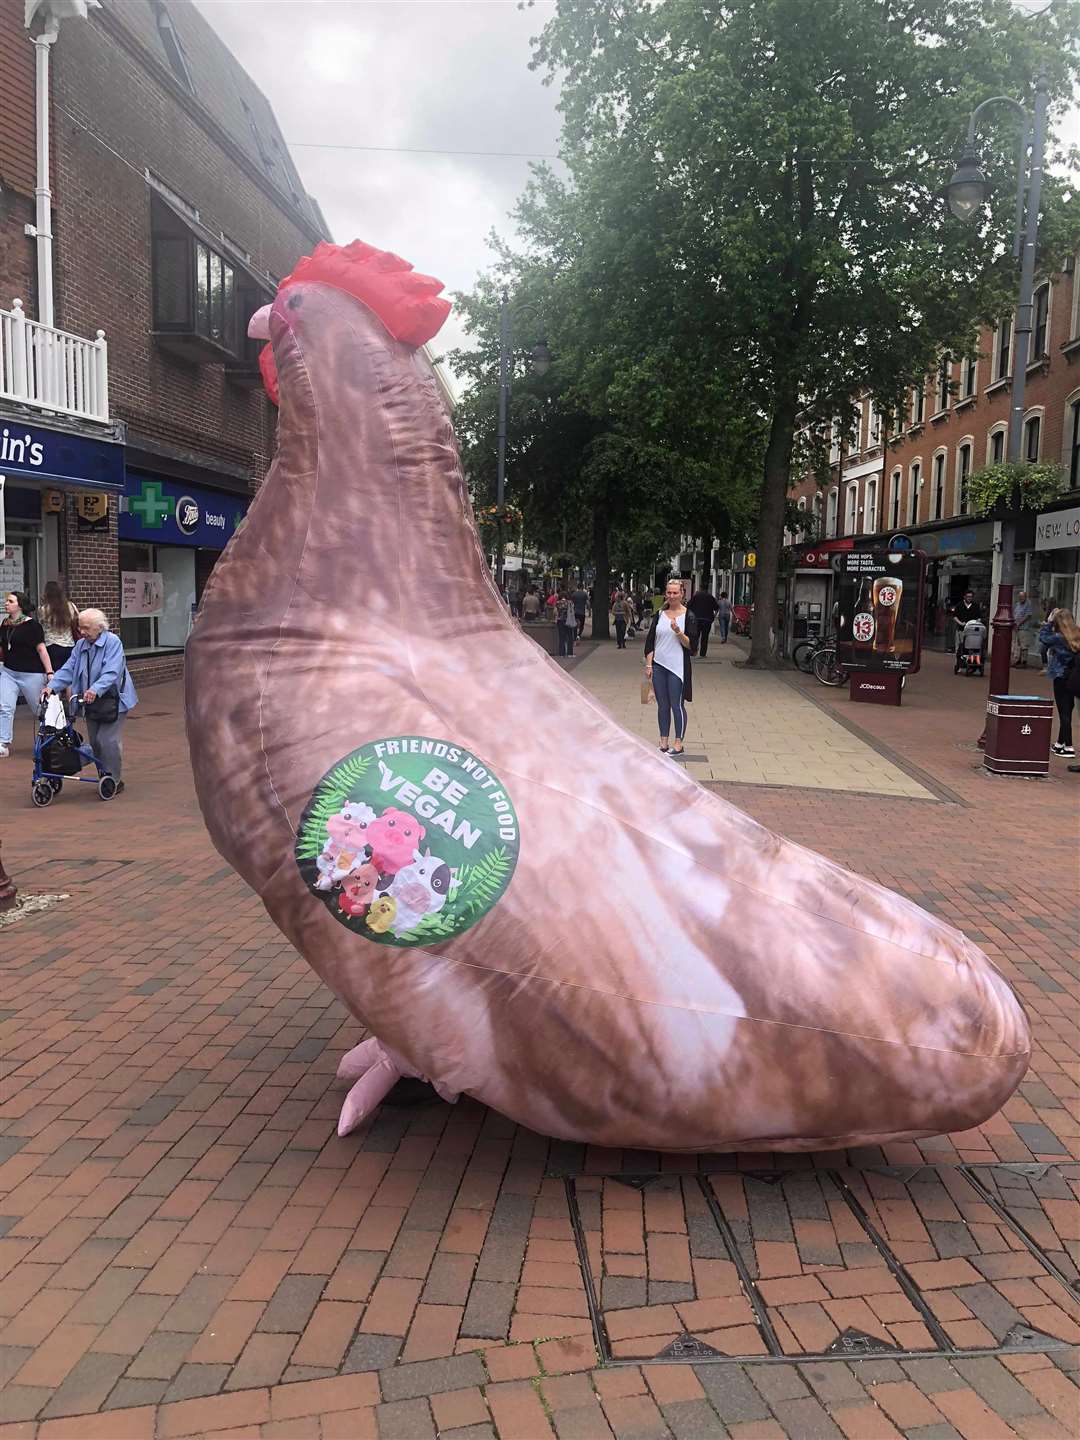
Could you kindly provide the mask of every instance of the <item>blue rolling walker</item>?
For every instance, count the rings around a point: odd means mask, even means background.
[[[39,708],[33,755],[34,765],[31,786],[31,799],[34,806],[45,808],[60,793],[66,779],[96,785],[101,800],[109,800],[116,794],[117,781],[99,762],[90,747],[76,729],[63,701],[66,724],[63,729],[46,726],[45,719],[49,695],[43,690]],[[94,767],[94,776],[80,774],[85,767]]]

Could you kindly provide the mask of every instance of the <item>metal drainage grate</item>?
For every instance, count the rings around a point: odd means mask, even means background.
[[[596,1342],[606,1363],[689,1363],[893,1355],[994,1355],[1062,1347],[1080,1342],[1078,1247],[1069,1241],[1080,1206],[1061,1166],[1040,1164],[949,1167],[917,1166],[855,1170],[579,1176],[565,1180]]]

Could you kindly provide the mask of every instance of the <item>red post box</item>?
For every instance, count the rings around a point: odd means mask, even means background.
[[[988,697],[984,767],[992,773],[1006,775],[1047,775],[1049,767],[1053,705],[1052,700],[1034,696],[993,694]]]

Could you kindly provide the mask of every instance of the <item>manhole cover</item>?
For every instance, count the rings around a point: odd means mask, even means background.
[[[692,1363],[753,1358],[1018,1352],[1080,1341],[1070,1289],[1080,1279],[1067,1240],[1075,1224],[1077,1203],[1060,1167],[1040,1163],[1033,1166],[938,1167],[921,1165],[854,1170],[587,1177],[565,1180],[598,1346],[607,1361],[685,1360]]]

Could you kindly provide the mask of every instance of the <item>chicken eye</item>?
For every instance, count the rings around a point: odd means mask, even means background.
[[[396,823],[392,818],[388,822],[388,828],[395,828]]]
[[[402,834],[406,837],[410,837],[412,833],[411,829],[405,827]]]

